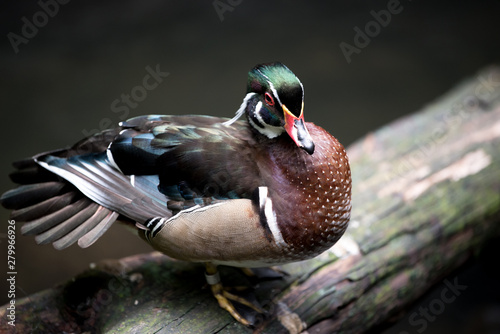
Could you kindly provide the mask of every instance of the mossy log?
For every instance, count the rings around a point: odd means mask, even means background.
[[[380,325],[399,314],[433,285],[477,253],[491,237],[500,236],[500,68],[491,66],[421,111],[392,123],[366,136],[348,148],[353,178],[353,206],[352,219],[347,232],[337,245],[315,259],[283,266],[288,275],[281,279],[262,281],[254,286],[255,296],[269,313],[257,321],[257,333],[300,333],[362,332]],[[248,333],[253,331],[235,322],[228,313],[219,308],[204,281],[204,266],[172,260],[158,253],[150,253],[113,261],[105,261],[67,283],[16,301],[16,327],[9,326],[7,305],[0,309],[0,332],[29,332],[168,333]],[[249,281],[234,268],[221,268],[221,275],[226,285],[240,285]]]

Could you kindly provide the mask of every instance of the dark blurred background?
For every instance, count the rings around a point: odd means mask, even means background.
[[[395,119],[418,110],[488,64],[500,63],[500,1],[395,1],[259,1],[237,0],[196,1],[54,1],[2,1],[0,23],[3,35],[0,53],[0,98],[2,154],[0,165],[0,193],[12,187],[7,175],[11,170],[11,162],[40,152],[66,146],[93,132],[132,116],[147,114],[206,114],[231,117],[244,97],[247,71],[257,63],[280,60],[293,70],[305,85],[305,119],[320,124],[347,145],[371,131]],[[117,225],[94,245],[84,250],[74,246],[64,251],[55,251],[50,245],[36,246],[32,237],[17,237],[16,254],[18,298],[67,280],[96,261],[150,251],[149,247],[132,234]],[[500,310],[498,277],[487,269],[498,264],[497,258],[492,265],[483,254],[453,276],[469,288],[436,319],[428,324],[427,333],[453,330],[458,333],[468,333],[482,327],[498,334]],[[124,94],[138,93],[148,67],[170,73],[159,85],[126,111],[117,112],[111,105]],[[389,333],[415,333],[420,327],[409,326],[409,315],[427,302],[428,295],[403,317]],[[9,213],[2,208],[0,212],[0,256],[6,259],[6,224]],[[364,31],[367,24],[371,29],[369,39],[355,39],[356,27]],[[1,304],[8,302],[6,289],[2,287],[0,295]],[[347,57],[340,46],[358,48]],[[378,16],[382,23],[370,24]],[[443,288],[442,284],[434,289],[439,293]],[[390,17],[382,15],[393,10]]]

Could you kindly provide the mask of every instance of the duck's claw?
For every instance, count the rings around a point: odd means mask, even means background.
[[[212,293],[217,300],[220,307],[224,309],[232,315],[234,319],[246,326],[252,327],[254,321],[250,319],[255,317],[249,313],[245,315],[242,314],[242,310],[238,311],[233,302],[244,306],[261,314],[266,312],[259,306],[243,297],[239,296],[228,291],[231,288],[226,288],[221,284],[219,275],[216,265],[206,264],[206,276],[207,282],[211,287]]]

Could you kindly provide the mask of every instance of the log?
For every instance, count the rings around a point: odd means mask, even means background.
[[[269,313],[257,319],[255,332],[262,333],[345,333],[363,332],[377,327],[396,317],[430,288],[481,250],[490,238],[500,236],[500,68],[493,66],[483,70],[419,112],[396,121],[366,136],[348,148],[353,178],[352,219],[347,232],[333,248],[314,259],[281,266],[289,274],[281,279],[251,282],[234,268],[221,268],[221,276],[226,285],[254,284],[255,296]],[[155,252],[116,260],[104,261],[66,283],[16,301],[15,307],[15,328],[8,324],[9,303],[0,309],[0,332],[145,333],[248,333],[253,331],[234,321],[228,313],[219,308],[204,280],[203,266],[174,260]]]

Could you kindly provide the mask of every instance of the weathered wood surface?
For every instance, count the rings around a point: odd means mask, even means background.
[[[420,112],[397,121],[370,134],[348,148],[353,176],[353,216],[348,232],[331,250],[312,260],[283,266],[289,274],[285,279],[260,282],[255,289],[256,297],[269,311],[269,316],[260,319],[257,333],[306,332],[313,333],[362,332],[381,324],[398,314],[437,282],[480,250],[489,238],[500,235],[500,68],[492,67],[481,72]],[[16,301],[16,328],[18,333],[37,332],[172,333],[248,333],[253,331],[238,324],[224,311],[218,307],[204,281],[203,266],[171,260],[157,253],[151,253],[99,264],[97,268],[83,274],[71,282]],[[233,268],[222,268],[221,274],[226,285],[239,285],[249,281]],[[5,305],[0,311],[0,331],[7,332],[15,330],[7,322]]]

